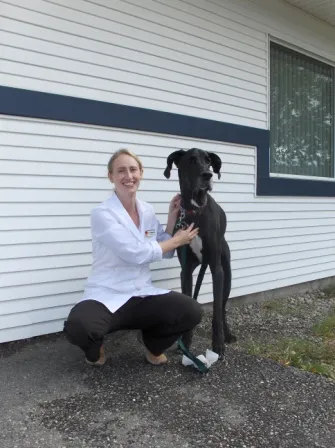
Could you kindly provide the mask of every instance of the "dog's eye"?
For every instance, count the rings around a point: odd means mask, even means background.
[[[191,164],[195,164],[197,160],[195,156],[191,156],[189,160],[190,165]]]
[[[210,165],[211,161],[212,160],[208,157],[205,158],[205,163],[209,165]]]

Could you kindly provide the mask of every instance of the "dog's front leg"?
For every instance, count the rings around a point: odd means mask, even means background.
[[[225,350],[224,343],[223,327],[222,314],[222,301],[223,287],[224,275],[221,263],[218,263],[211,267],[212,276],[213,284],[213,309],[212,332],[212,350],[219,355],[219,359],[223,359]]]

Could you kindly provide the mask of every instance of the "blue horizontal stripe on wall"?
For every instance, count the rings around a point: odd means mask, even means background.
[[[99,101],[42,92],[0,86],[0,114],[33,118],[102,126],[187,137],[244,145],[256,146],[257,150],[257,183],[256,194],[261,196],[335,196],[335,182],[278,178],[271,178],[269,174],[269,131],[245,126],[201,118]],[[202,148],[207,149],[203,143]]]

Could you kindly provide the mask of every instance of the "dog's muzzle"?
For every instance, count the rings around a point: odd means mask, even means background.
[[[202,173],[201,173],[200,177],[201,179],[201,183],[200,190],[204,190],[209,191],[213,188],[212,187],[211,183],[213,174],[209,171],[207,171]]]
[[[201,173],[201,178],[204,180],[208,182],[209,181],[210,181],[213,175],[212,172],[208,171]]]

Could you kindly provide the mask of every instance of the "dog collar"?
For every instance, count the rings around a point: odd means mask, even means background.
[[[180,229],[186,229],[188,225],[187,224],[185,220],[186,216],[193,215],[197,214],[196,213],[196,210],[187,210],[180,206],[180,214],[177,220],[175,227],[174,232]]]

